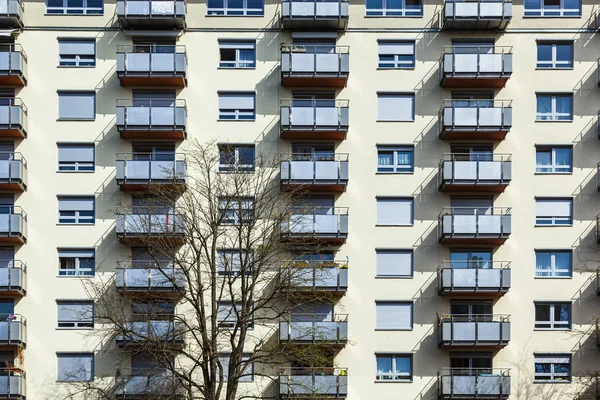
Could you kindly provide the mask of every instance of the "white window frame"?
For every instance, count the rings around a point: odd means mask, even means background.
[[[412,382],[413,378],[413,358],[411,354],[404,354],[400,353],[394,354],[376,353],[376,362],[378,358],[391,358],[392,364],[392,374],[381,374],[376,371],[376,381],[385,382]],[[403,372],[398,372],[396,369],[396,360],[399,358],[406,359],[407,357],[410,361],[410,372],[407,373]]]
[[[207,5],[207,15],[210,16],[264,16],[264,11],[265,5],[263,0],[262,9],[248,8],[248,4],[247,0],[244,0],[243,8],[228,8],[228,0],[221,0],[223,4],[223,8],[209,8]]]
[[[75,143],[59,143],[57,147],[60,153],[60,147],[88,147],[92,148],[94,155],[94,161],[90,162],[74,161],[61,161],[59,154],[58,165],[58,171],[62,173],[63,172],[83,172],[90,173],[95,171],[95,144]],[[70,168],[65,170],[65,167]]]
[[[59,47],[59,66],[64,67],[72,67],[91,68],[96,66],[96,40],[93,38],[89,39],[77,38],[70,39],[62,38],[58,39]],[[89,63],[89,58],[84,58],[91,56],[77,54],[73,55],[64,55],[60,53],[60,46],[61,42],[84,42],[93,44],[94,53],[91,59],[92,63],[91,65],[81,65],[80,63],[86,59]],[[74,63],[76,65],[71,65],[63,64],[63,62]]]
[[[57,375],[56,382],[90,382],[94,381],[95,370],[94,365],[95,361],[95,357],[94,353],[57,352],[59,353],[56,353],[57,357],[57,370],[56,368]],[[61,371],[58,366],[59,364],[59,359],[62,357],[67,357],[71,358],[76,357],[89,358],[91,362],[91,375],[90,379],[59,379],[60,374],[61,376]]]
[[[232,312],[228,315],[230,319],[224,320],[219,319],[219,315],[217,314],[217,324],[219,328],[224,329],[234,329],[238,321],[236,312],[234,308],[234,304],[238,304],[238,311],[241,306],[241,302],[237,301],[235,302],[226,300],[222,300],[217,302],[217,312],[221,304],[227,304],[231,305]],[[252,330],[254,326],[253,323],[253,318],[251,315],[248,328]]]
[[[252,221],[254,217],[253,213],[254,207],[254,198],[247,197],[249,198],[243,198],[227,200],[227,198],[219,198],[219,215],[223,215],[221,222],[222,225],[234,225],[247,224]],[[242,206],[241,209],[242,211],[246,210],[250,210],[249,218],[245,219],[240,217],[238,213],[240,210],[239,208],[230,208],[226,206],[236,206],[239,202]],[[249,204],[248,208],[244,206]]]
[[[414,173],[414,147],[410,146],[377,146],[377,173],[384,174],[410,174]],[[393,163],[391,166],[387,165],[383,165],[379,164],[379,156],[380,152],[393,152]],[[397,164],[399,152],[410,152],[412,156],[412,162],[409,166],[401,165]],[[379,170],[383,168],[392,169],[392,171],[385,171]]]
[[[80,259],[84,257],[62,257],[59,255],[59,277],[92,277],[95,275],[95,249],[58,249],[59,253],[62,250],[69,250],[90,251],[94,252],[94,256],[93,259],[94,263],[94,267],[90,268],[82,268]],[[61,269],[62,259],[74,259],[75,269]]]
[[[536,201],[536,207],[538,202],[550,201],[557,200],[570,200],[571,204],[570,217],[556,216],[538,216],[536,211],[536,226],[544,227],[551,226],[569,226],[573,224],[573,199],[549,198],[547,199],[539,198]],[[568,222],[566,223],[559,223],[561,222]],[[540,221],[545,221],[541,223]]]
[[[241,275],[241,268],[231,269],[232,268],[227,269],[221,261],[225,255],[233,256],[242,253],[248,258],[248,262],[251,266],[252,258],[252,254],[245,249],[217,249],[217,276],[222,277],[228,277],[230,276],[235,277]],[[244,273],[248,276],[252,274],[252,270],[248,270]],[[229,267],[233,266],[230,260]]]
[[[235,144],[229,144],[226,143],[218,145],[219,151],[219,172],[254,172],[255,168],[256,153],[256,149],[255,145]],[[240,148],[252,148],[254,151],[254,155],[255,157],[252,164],[239,164],[239,152]],[[233,164],[221,164],[221,151],[225,149],[225,148],[229,148],[233,149],[235,159]]]
[[[535,278],[572,278],[572,272],[573,256],[572,251],[564,250],[565,251],[555,250],[539,250],[535,250],[535,258],[536,256],[535,265]],[[548,270],[544,269],[537,269],[537,257],[538,253],[550,253],[551,259],[551,269]],[[570,262],[567,269],[561,268],[557,268],[556,259],[556,253],[569,254],[569,258]],[[568,272],[568,275],[558,275],[559,272],[562,273]],[[551,275],[540,275],[540,273],[551,273]]]
[[[234,62],[219,60],[219,68],[228,69],[256,69],[256,41],[235,41],[236,42],[247,42],[248,44],[252,44],[254,53],[254,60],[253,65],[247,65],[249,61],[241,61],[240,56],[241,50],[250,50],[246,49],[235,48],[235,58]],[[222,44],[234,42],[234,41],[222,40],[219,43],[219,52],[221,49]],[[223,65],[223,64],[233,63],[233,65]]]
[[[93,301],[89,300],[56,300],[57,307],[57,311],[60,307],[60,304],[69,303],[92,304],[92,316],[91,320],[83,320],[85,321],[77,320],[65,320],[61,321],[58,317],[57,319],[57,327],[60,329],[93,329],[95,325],[95,319],[94,315],[95,311],[95,305]]]
[[[582,13],[582,3],[580,0],[578,9],[568,9],[564,8],[564,0],[561,0],[561,4],[558,9],[548,8],[547,9],[544,5],[545,0],[541,0],[541,9],[531,9],[525,8],[525,4],[523,4],[524,10],[524,18],[531,17],[580,17]],[[578,14],[574,14],[575,11]]]
[[[412,331],[414,327],[414,302],[410,301],[397,301],[393,300],[389,301],[385,300],[375,300],[375,310],[376,322],[375,331]],[[408,328],[395,326],[396,327],[379,327],[377,324],[377,314],[378,312],[377,307],[380,305],[389,305],[406,306],[410,306],[410,325]]]
[[[552,45],[552,58],[549,62],[541,61],[536,57],[536,68],[541,69],[572,69],[574,66],[574,61],[573,42],[556,42],[540,41],[535,45],[538,46],[542,45],[547,46]],[[557,44],[562,46],[569,45],[571,48],[571,60],[567,61],[557,60]],[[540,63],[546,64],[547,62],[552,64],[549,66],[540,66]],[[560,65],[565,65],[564,67]]]
[[[377,92],[377,115],[376,122],[415,122],[416,101],[416,97],[414,93],[406,92]],[[411,110],[411,114],[409,118],[403,118],[396,115],[392,117],[388,118],[383,118],[381,115],[382,113],[380,101],[385,98],[392,99],[392,98],[403,99],[412,99]]]
[[[570,146],[536,146],[536,158],[537,160],[537,152],[551,152],[551,164],[547,165],[537,164],[536,160],[536,173],[539,174],[571,174],[573,170],[573,148]],[[566,149],[570,150],[571,154],[570,159],[571,163],[568,170],[564,170],[566,167],[557,165],[556,160],[556,149]],[[540,169],[551,169],[551,171],[540,171]]]
[[[227,93],[223,93],[219,93],[219,97],[221,94],[226,95],[234,95],[247,96],[251,95],[254,96],[254,108],[250,109],[250,108],[227,109],[223,109],[219,108],[219,121],[252,121],[256,120],[256,94],[248,92],[231,92]],[[241,118],[245,116],[251,118]]]
[[[534,326],[536,330],[558,330],[562,331],[567,330],[571,330],[572,322],[572,303],[568,302],[534,302],[534,317],[538,306],[550,306],[550,321],[538,321],[537,318],[534,322]],[[561,321],[557,321],[554,319],[555,315],[555,305],[568,305],[569,309],[569,320],[566,322]],[[538,327],[537,324],[551,325],[547,328],[543,327]]]
[[[400,54],[396,54],[390,53],[386,54],[378,53],[378,69],[414,69],[416,65],[416,46],[414,41],[396,40],[382,40],[378,42],[378,51],[380,45],[384,43],[387,44],[412,44],[413,51],[412,55],[412,59],[410,61],[400,60]],[[391,61],[382,61],[380,56],[392,56],[395,58]],[[385,64],[387,66],[382,66],[381,64]]]
[[[424,2],[421,0],[420,9],[418,13],[413,9],[408,9],[406,6],[406,0],[402,0],[402,8],[397,9],[393,9],[386,7],[387,0],[382,0],[382,9],[369,9],[365,1],[365,15],[368,17],[416,17],[423,16]]]
[[[566,383],[571,382],[572,378],[572,354],[551,354],[534,354],[534,382],[547,383]],[[568,358],[569,369],[569,373],[561,373],[555,372],[555,362],[550,362],[538,363],[541,364],[546,364],[550,365],[550,373],[539,373],[535,371],[535,364],[538,364],[537,360],[542,358],[549,359],[554,358],[558,359],[563,358]],[[551,379],[537,379],[540,377],[548,377]],[[561,377],[565,377],[568,379],[556,379]]]
[[[412,278],[414,275],[414,251],[411,249],[405,249],[379,248],[375,249],[376,255],[376,278]],[[379,255],[383,254],[395,254],[410,255],[410,272],[407,274],[402,274],[398,272],[391,274],[380,274],[379,269]]]
[[[245,370],[240,372],[238,382],[254,382],[254,361],[253,361],[245,365]],[[225,382],[228,379],[227,370],[230,353],[220,353],[219,357],[221,365],[223,368],[223,376]],[[246,362],[250,359],[251,355],[242,355],[241,362]],[[246,371],[249,367],[250,373]],[[224,359],[227,360],[225,365]],[[219,378],[217,375],[217,381]]]
[[[407,226],[414,226],[414,198],[410,197],[376,197],[376,226],[402,227]],[[406,224],[401,224],[379,221],[380,215],[379,203],[384,203],[387,201],[395,201],[399,202],[403,204],[410,203],[410,222]]]
[[[61,198],[75,197],[88,198],[93,202],[92,216],[82,216],[81,213],[83,212],[87,212],[89,211],[71,210],[59,210],[59,216],[58,225],[95,225],[95,215],[96,208],[95,197],[91,196],[58,196],[59,202]],[[61,219],[65,219],[67,218],[72,219],[68,222],[61,221]],[[65,215],[62,213],[74,213],[74,215]]]
[[[536,121],[572,121],[573,119],[574,104],[573,103],[573,94],[549,94],[537,93],[536,96],[536,108],[537,106],[537,101],[538,97],[551,97],[551,111],[548,113],[542,113],[536,110]],[[556,109],[556,103],[557,97],[571,97],[571,107],[572,113],[558,113]],[[559,117],[563,117],[568,115],[569,119],[559,119]],[[541,118],[543,117],[551,117],[549,118]]]
[[[71,16],[86,15],[103,15],[104,9],[104,0],[101,7],[87,7],[87,0],[83,0],[83,7],[71,7],[67,6],[68,0],[63,0],[63,7],[48,7],[48,1],[46,0],[45,4],[46,8],[46,14],[57,15],[67,15]],[[74,13],[68,11],[80,11],[82,12]]]

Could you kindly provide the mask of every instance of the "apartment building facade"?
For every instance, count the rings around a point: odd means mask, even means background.
[[[310,203],[316,211],[311,231],[332,249],[317,257],[335,265],[335,284],[315,283],[315,287],[335,292],[335,305],[317,305],[311,312],[336,327],[335,355],[327,372],[281,369],[277,391],[282,398],[301,398],[293,382],[329,381],[324,397],[356,399],[431,399],[435,398],[546,399],[595,398],[598,361],[595,321],[598,315],[596,270],[600,261],[597,242],[600,81],[596,4],[576,1],[475,2],[371,1],[362,2],[156,1],[49,0],[38,2],[4,0],[0,7],[0,207],[1,297],[0,354],[6,366],[0,377],[0,398],[55,399],[69,391],[69,371],[78,366],[87,372],[80,379],[93,380],[137,363],[124,354],[125,339],[99,343],[89,332],[95,328],[93,305],[84,281],[114,278],[118,289],[126,287],[125,278],[144,258],[116,206],[141,206],[140,186],[162,178],[153,163],[171,166],[184,183],[186,141],[233,143],[237,163],[252,168],[256,152],[280,152],[291,156],[281,164],[281,186],[303,184],[311,188]],[[294,340],[291,326],[302,318],[280,323],[280,341]]]

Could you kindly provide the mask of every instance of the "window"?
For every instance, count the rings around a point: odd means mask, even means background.
[[[535,250],[536,262],[536,268],[535,277],[572,277],[572,252],[568,250],[564,251],[540,250]]]
[[[423,16],[423,6],[421,0],[366,0],[366,16],[389,16],[391,17],[418,16]]]
[[[535,303],[535,329],[560,330],[571,329],[571,303]]]
[[[57,353],[57,382],[75,382],[92,381],[94,378],[94,353]]]
[[[95,92],[58,92],[59,104],[59,120],[94,120],[96,115]]]
[[[536,173],[546,173],[550,174],[563,173],[572,173],[572,147],[554,147],[538,146],[536,149]]]
[[[255,113],[255,93],[219,93],[219,120],[254,120],[256,116]]]
[[[254,217],[253,206],[254,208],[253,199],[251,198],[221,198],[219,201],[219,208],[221,224],[226,225],[231,225],[248,224]]]
[[[396,381],[412,381],[412,355],[408,354],[376,354],[377,369],[376,380],[389,382]]]
[[[415,98],[414,94],[378,93],[378,110],[377,121],[414,121],[414,102]]]
[[[249,362],[250,356],[248,355],[243,355],[239,366],[241,370],[239,374],[239,382],[253,382],[254,378],[253,374],[254,370],[254,362]],[[219,357],[219,361],[223,369],[223,379],[225,382],[228,378],[228,370],[229,366],[230,354],[221,354]]]
[[[412,330],[413,318],[412,319],[413,307],[413,302],[389,302],[376,302],[376,330]]]
[[[560,42],[556,43],[546,42],[537,42],[537,61],[536,68],[551,69],[573,68],[573,42]]]
[[[404,250],[382,249],[380,250],[376,250],[376,271],[377,277],[412,277],[413,273],[413,250]]]
[[[244,145],[222,144],[218,144],[219,152],[219,172],[249,172],[254,171],[255,165],[255,145]]]
[[[388,147],[380,146],[377,150],[378,158],[377,173],[412,173],[414,170],[414,147]]]
[[[46,14],[59,14],[80,15],[84,14],[91,15],[103,14],[103,0],[46,0]]]
[[[59,224],[93,224],[95,221],[95,197],[84,197],[58,196],[59,218]]]
[[[536,120],[541,121],[571,121],[573,118],[573,98],[572,94],[559,94],[555,95],[551,94],[537,94],[537,105]]]
[[[524,17],[556,17],[577,16],[581,16],[581,4],[580,0],[524,0]]]
[[[65,172],[87,172],[94,171],[95,167],[94,163],[95,161],[95,148],[94,144],[58,144],[58,170]]]
[[[378,41],[378,48],[379,60],[378,67],[384,69],[410,69],[415,67],[415,41],[408,42],[404,41]]]
[[[540,382],[571,382],[571,354],[535,354],[534,358],[535,360],[535,365],[534,380]]]
[[[230,249],[221,249],[217,251],[217,275],[222,276],[236,276],[240,275],[242,267],[246,269],[245,274],[250,276],[251,272],[252,261],[251,257],[246,250]]]
[[[84,67],[95,66],[96,62],[96,44],[95,39],[59,39],[59,65],[63,66]]]
[[[260,16],[264,15],[264,9],[263,0],[207,0],[207,15],[211,15],[215,16],[219,15],[234,16]]]
[[[407,226],[413,224],[413,199],[401,198],[377,198],[377,225],[390,226]]]
[[[572,214],[572,205],[573,201],[570,199],[536,199],[536,225],[551,225],[555,226],[566,225],[571,225],[573,221]]]
[[[219,41],[220,59],[219,67],[224,68],[256,68],[256,46],[254,41]]]
[[[57,301],[58,315],[58,328],[94,328],[94,303],[91,301]]]
[[[95,253],[94,249],[58,249],[59,263],[59,276],[93,276],[95,272]]]
[[[234,328],[237,323],[237,315],[242,312],[242,303],[235,303],[235,304],[230,301],[218,301],[217,320],[219,327],[224,328]],[[249,327],[252,328],[252,321],[249,321]]]

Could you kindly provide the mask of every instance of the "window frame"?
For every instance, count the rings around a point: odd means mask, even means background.
[[[235,329],[235,327],[238,322],[237,315],[233,307],[234,304],[240,304],[241,306],[242,301],[220,300],[217,303],[217,328],[222,329],[230,330]],[[234,320],[220,320],[218,315],[219,305],[221,304],[230,304],[233,311],[230,313],[230,317],[233,316]],[[251,312],[250,320],[248,326],[249,331],[254,329],[254,324],[253,311]],[[253,310],[253,306],[251,309]]]
[[[534,355],[534,382],[539,383],[568,383],[572,382],[572,354],[560,354],[548,353],[544,354],[538,353]],[[569,370],[567,373],[555,373],[555,365],[559,363],[539,363],[535,361],[539,358],[545,358],[543,357],[552,358],[556,358],[567,357],[569,360],[568,364]],[[550,365],[550,372],[546,373],[540,373],[536,371],[536,364],[546,364]],[[555,379],[558,377],[568,377],[564,380],[560,379]],[[539,377],[544,377],[546,376],[551,379],[539,379]]]
[[[572,303],[564,301],[534,301],[534,330],[553,331],[570,331],[572,328]],[[555,317],[555,308],[558,304],[559,306],[568,305],[568,322],[556,321],[554,317]],[[537,321],[537,306],[549,306],[549,311],[550,321]],[[549,327],[543,327],[537,325],[549,325]]]
[[[416,106],[416,97],[414,92],[389,92],[386,91],[382,92],[377,92],[377,109],[376,122],[415,122]],[[382,118],[380,112],[380,99],[385,98],[393,98],[395,97],[400,99],[405,98],[411,98],[412,100],[411,115],[409,119],[404,119],[396,117],[390,118]]]
[[[552,174],[567,175],[573,173],[573,147],[565,145],[566,146],[540,145],[536,145],[536,174]],[[556,162],[556,151],[559,149],[568,149],[570,153],[570,164],[568,170],[562,170],[564,171],[557,170],[558,168],[565,169],[561,166],[558,166]],[[537,156],[539,152],[550,153],[551,160],[551,164],[547,165],[542,164],[538,164],[537,160]],[[551,171],[541,171],[541,169],[551,169]]]
[[[238,378],[238,382],[245,383],[249,383],[254,382],[254,377],[255,363],[256,362],[252,361],[246,365],[246,370],[249,366],[251,373],[247,375],[246,371],[243,371]],[[218,357],[222,367],[224,367],[224,364],[222,360],[227,357],[227,361],[231,353],[220,353]],[[243,353],[241,362],[247,361],[253,356],[247,353]],[[225,368],[223,368],[223,376],[225,383],[228,379],[227,372]],[[219,378],[217,375],[217,381]]]
[[[256,40],[219,40],[219,68],[224,69],[256,69]],[[245,43],[250,44],[254,47],[252,49],[254,56],[253,62],[248,66],[243,66],[246,64],[250,64],[246,61],[242,61],[240,56],[242,50],[249,50],[251,49],[237,48],[233,48],[235,52],[235,59],[233,62],[229,61],[223,62],[222,57],[221,50],[226,49],[220,46],[226,43]],[[225,64],[234,64],[232,65],[223,65]],[[232,48],[226,48],[231,50]]]
[[[397,146],[377,145],[377,174],[414,174],[414,160],[415,156],[414,151],[414,146]],[[406,169],[404,165],[400,166],[397,162],[399,152],[410,153],[411,163]],[[392,152],[392,166],[384,165],[379,163],[379,159],[380,153],[384,153],[387,152]],[[385,171],[381,169],[392,169],[392,171]]]
[[[375,263],[375,277],[379,279],[410,279],[414,277],[414,249],[406,249],[400,248],[396,249],[392,248],[376,248],[375,251],[376,258]],[[397,273],[392,275],[388,274],[380,274],[378,266],[377,257],[380,254],[384,254],[387,253],[393,253],[410,254],[411,259],[410,266],[410,274],[401,274]]]
[[[574,46],[573,41],[555,41],[541,40],[536,42],[536,69],[549,70],[557,70],[574,69]],[[566,62],[557,59],[557,46],[566,46],[567,44],[570,48],[570,59],[569,64],[565,64]],[[539,46],[551,46],[551,50],[552,56],[551,60],[546,62],[539,60]],[[549,64],[549,66],[539,65],[541,64]],[[560,66],[565,65],[567,66]]]
[[[410,227],[414,226],[414,220],[415,216],[414,211],[415,200],[414,197],[392,196],[377,196],[376,199],[376,226],[381,227]],[[385,202],[386,201],[395,201],[410,202],[410,223],[406,224],[386,223],[381,223],[379,220],[379,201]]]
[[[58,168],[57,172],[64,173],[91,173],[95,172],[95,144],[91,143],[57,143],[58,157]],[[60,147],[88,147],[92,149],[93,155],[93,162],[77,161],[60,161]],[[71,167],[72,165],[73,169],[66,169],[63,167]],[[84,169],[86,168],[92,168],[90,169]]]
[[[543,279],[568,279],[572,278],[573,270],[573,252],[570,250],[557,250],[535,249],[534,253],[535,255],[535,274],[534,278]],[[550,253],[551,261],[551,268],[548,270],[542,269],[538,269],[537,266],[538,266],[537,257],[539,253]],[[561,269],[556,268],[556,253],[561,253],[569,255],[569,264],[568,269],[561,268]],[[568,275],[558,275],[558,273],[568,271]],[[540,275],[540,273],[551,273],[551,275]]]
[[[375,300],[375,331],[414,331],[414,301],[398,300]],[[384,328],[386,327],[378,327],[377,322],[377,306],[381,304],[381,305],[385,304],[390,305],[390,304],[401,305],[410,305],[410,327],[406,328],[400,327]]]
[[[97,113],[97,96],[95,91],[91,90],[57,90],[58,102],[58,121],[95,121]],[[87,96],[89,95],[93,96],[93,117],[61,117],[60,97],[64,95],[65,96],[85,95]]]
[[[564,0],[560,0],[560,4],[558,8],[552,8],[544,6],[544,0],[539,0],[539,7],[541,8],[531,9],[527,8],[527,1],[523,2],[524,12],[524,18],[533,17],[541,17],[545,18],[560,17],[570,17],[574,18],[581,17],[582,13],[582,1],[580,0],[578,5],[578,9],[574,13],[575,9],[566,9],[564,6]]]
[[[572,122],[574,113],[574,98],[572,93],[536,93],[536,122]],[[563,113],[559,113],[556,111],[557,103],[557,98],[569,98],[571,103],[570,106],[571,110],[570,114]],[[549,113],[543,113],[538,110],[538,101],[540,97],[550,97],[550,101],[551,109]],[[565,115],[569,119],[562,119],[559,117],[564,117]],[[542,117],[548,117],[547,119]]]
[[[58,216],[58,225],[85,225],[89,226],[95,224],[96,214],[96,201],[95,196],[80,196],[62,195],[58,195],[57,198],[59,203]],[[60,210],[60,198],[81,198],[79,199],[89,198],[93,203],[93,211],[69,210]],[[91,213],[91,217],[86,215],[82,216],[81,213]],[[63,221],[68,218],[70,221]]]
[[[248,257],[250,262],[252,262],[252,252],[245,249],[219,248],[221,249],[217,249],[217,276],[222,278],[229,277],[237,277],[241,276],[241,269],[233,269],[221,268],[222,264],[219,262],[225,254],[234,255],[241,253],[245,253],[246,257]],[[251,268],[245,272],[245,276],[251,276],[252,272]]]
[[[384,70],[407,69],[414,69],[416,66],[416,44],[414,40],[387,40],[378,40],[378,69]],[[403,54],[395,54],[393,53],[385,54],[380,53],[380,46],[383,44],[412,45],[413,52],[412,52],[410,61],[400,60],[400,57],[405,55]],[[388,61],[382,61],[382,56],[392,56],[394,60]]]
[[[100,8],[96,7],[87,7],[88,0],[82,0],[82,7],[68,7],[68,0],[62,0],[64,6],[60,7],[48,7],[48,0],[45,0],[45,15],[61,15],[78,16],[83,15],[92,16],[94,15],[99,16],[104,15],[104,1],[102,1],[102,5]],[[71,11],[77,11],[81,9],[81,12],[68,12]]]
[[[238,173],[251,173],[255,171],[256,165],[256,146],[253,144],[235,144],[223,143],[217,145],[219,152],[219,163],[218,168],[219,172],[224,173],[229,173],[233,172]],[[252,148],[254,155],[252,164],[239,164],[240,157],[239,152],[241,148],[247,149]],[[221,152],[229,149],[233,149],[235,159],[233,164],[221,164]]]
[[[206,9],[206,16],[227,16],[234,17],[232,16],[243,17],[260,17],[264,16],[264,12],[265,6],[264,0],[262,2],[262,6],[260,10],[253,8],[248,7],[248,0],[243,0],[243,4],[242,8],[232,8],[228,7],[228,2],[231,0],[219,0],[222,1],[222,8],[213,8],[209,7],[207,2]]]
[[[92,352],[57,352],[56,355],[57,359],[56,368],[56,382],[60,383],[69,382],[90,382],[94,381],[95,371],[95,354]],[[91,357],[91,376],[89,380],[62,379],[59,379],[60,374],[59,363],[59,358],[64,357]]]
[[[57,311],[57,329],[66,330],[87,330],[94,329],[95,325],[95,304],[93,300],[64,300],[56,299]],[[65,303],[72,304],[91,304],[92,308],[92,313],[91,321],[87,320],[82,321],[78,320],[64,320],[62,321],[59,319],[58,312],[60,305]]]
[[[253,109],[240,108],[232,109],[221,109],[218,103],[218,121],[256,121],[256,92],[246,92],[240,91],[242,92],[218,92],[218,96],[224,95],[226,96],[237,95],[245,97],[253,96],[254,100],[253,101],[254,105]]]
[[[552,216],[538,216],[536,211],[535,215],[536,219],[535,226],[538,227],[559,227],[572,226],[574,221],[573,198],[536,198],[535,201],[537,206],[538,202],[566,200],[570,201],[570,217]]]
[[[413,381],[413,355],[409,353],[376,353],[376,368],[375,381],[383,383],[409,383]],[[381,374],[377,372],[377,362],[379,358],[391,358],[392,371],[391,374]],[[396,361],[398,358],[409,359],[410,363],[410,370],[407,375],[405,374],[400,374],[396,369]],[[383,376],[389,376],[392,375],[392,379],[382,379]],[[406,376],[408,378],[398,379],[399,376]]]
[[[368,17],[423,17],[423,12],[424,6],[422,0],[420,0],[420,6],[418,10],[408,8],[406,4],[406,0],[402,0],[401,8],[396,9],[392,9],[387,7],[387,0],[381,0],[382,8],[368,8],[369,2],[368,0],[365,3],[365,16]],[[410,10],[417,10],[415,11],[408,11]]]
[[[58,248],[58,256],[59,260],[58,277],[63,278],[79,278],[84,277],[91,278],[95,276],[95,268],[96,262],[95,249],[91,248],[83,248],[79,249],[69,248]],[[87,259],[87,257],[61,257],[60,254],[61,251],[82,251],[80,252],[90,251],[94,253],[92,260],[94,266],[90,269],[81,267],[81,259]],[[75,267],[74,269],[62,269],[62,259],[74,259]],[[92,272],[87,274],[86,275],[86,271]],[[73,274],[69,274],[68,272],[73,272]],[[66,272],[68,273],[61,273]]]
[[[244,204],[244,202],[249,201],[251,206],[247,208],[241,207],[241,212],[249,210],[247,218],[241,218],[238,214],[239,209],[228,208],[222,207],[223,201],[227,201],[227,197],[221,197],[218,199],[219,203],[219,210],[218,208],[220,224],[226,226],[247,225],[252,222],[255,218],[254,211],[254,203],[255,199],[252,197],[244,197],[234,198],[228,203],[234,202]],[[226,216],[231,214],[233,218]]]
[[[58,67],[81,68],[92,68],[96,67],[97,50],[95,38],[58,38]],[[94,53],[92,57],[92,63],[88,65],[81,65],[82,57],[86,57],[88,55],[83,55],[78,54],[74,55],[64,55],[60,53],[61,42],[88,42],[93,45]],[[63,62],[67,62],[70,64],[63,64]],[[72,59],[72,61],[67,61],[67,59]],[[72,65],[69,63],[74,63]]]

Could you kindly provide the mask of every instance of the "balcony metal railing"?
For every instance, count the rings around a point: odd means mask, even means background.
[[[15,75],[26,77],[27,59],[28,61],[27,55],[20,44],[0,44],[0,76]]]
[[[443,261],[439,267],[437,272],[439,291],[444,292],[450,292],[454,291],[461,292],[500,292],[509,290],[511,282],[511,277],[510,262],[496,261]]]
[[[287,288],[295,288],[301,290],[318,290],[345,291],[348,287],[348,261],[332,261],[290,261],[282,266],[281,276],[280,280]]]
[[[22,316],[18,314],[0,314],[0,346],[15,346],[26,347],[27,327],[26,319]],[[0,397],[2,393],[0,389]]]
[[[187,57],[185,45],[119,45],[117,48],[117,72],[119,75],[172,76],[180,75],[185,76],[187,71]]]
[[[23,27],[23,21],[24,5],[22,0],[0,0],[0,26],[5,27]]]
[[[162,236],[183,235],[185,231],[183,216],[175,210],[166,210],[160,207],[144,206],[132,207],[128,209],[118,209],[116,213],[117,220],[116,223],[116,231],[118,236]]]
[[[184,18],[186,13],[186,2],[183,0],[117,0],[117,13],[120,18],[144,17],[151,18]]]
[[[18,260],[12,260],[8,261],[4,260],[1,264],[5,264],[0,268],[0,292],[20,292],[25,293],[27,286],[27,277],[26,264]]]
[[[332,130],[347,129],[349,124],[349,100],[317,100],[281,99],[280,116],[280,122],[283,129],[289,129]]]
[[[281,71],[284,76],[292,76],[296,75],[303,76],[324,76],[328,77],[347,76],[349,72],[349,46],[333,46],[319,45],[306,47],[304,46],[281,44]],[[308,3],[295,3],[298,4],[310,4]],[[326,3],[315,3],[318,4],[328,4]]]
[[[442,184],[508,184],[512,177],[512,163],[510,154],[487,153],[479,154],[469,154],[454,153],[450,154],[444,154],[439,166],[439,176]]]
[[[344,342],[348,340],[348,315],[344,314],[326,315],[293,313],[290,317],[279,322],[280,333],[279,337],[281,341],[291,341],[301,343],[315,343],[324,342],[331,343]]]
[[[148,369],[133,369],[127,370],[121,369],[117,371],[115,382],[115,393],[118,398],[140,398],[140,396],[151,396],[170,398],[180,398],[184,394],[182,386],[175,376],[167,371],[163,371]]]
[[[119,184],[144,183],[175,183],[184,183],[186,176],[186,161],[185,154],[181,153],[166,154],[140,153],[117,153],[116,170],[116,179]]]
[[[507,130],[512,126],[512,101],[506,100],[445,100],[441,109],[439,116],[443,130],[463,129],[467,129],[475,131],[480,130],[488,130],[492,129]]]
[[[282,232],[285,235],[298,236],[317,236],[321,235],[330,236],[345,236],[348,232],[348,208],[318,207],[297,207],[298,214],[292,214],[287,221],[282,224]]]
[[[475,20],[512,19],[512,0],[445,0],[444,17],[445,21],[454,19],[459,20],[463,19],[470,20]]]
[[[181,99],[174,100],[156,99],[143,99],[138,100],[134,99],[122,99],[117,101],[117,125],[120,130],[137,129],[145,129],[176,130],[185,129],[187,114],[187,109],[185,100]]]
[[[346,397],[348,390],[348,372],[347,368],[324,367],[326,368],[279,368],[279,390],[280,396],[293,398],[299,396],[322,395],[329,397]]]
[[[349,12],[349,4],[348,0],[329,0],[325,1],[311,0],[307,1],[287,0],[282,0],[282,18],[300,18],[325,19],[333,19],[348,18]]]
[[[131,260],[127,261],[117,261],[116,276],[116,286],[118,290],[125,291],[154,291],[158,292],[179,290],[184,288],[185,284],[185,277],[184,272],[180,269],[175,267],[170,264],[160,265],[152,261]]]
[[[501,399],[508,398],[510,394],[510,369],[488,368],[475,369],[467,368],[446,368],[438,372],[438,394],[440,398],[467,398],[464,396],[469,396],[477,398],[486,398]]]
[[[179,345],[183,344],[185,327],[184,323],[180,322],[181,318],[177,318],[172,315],[157,315],[152,316],[140,315],[135,315],[131,317],[131,321],[125,322],[121,328],[122,332],[116,336],[117,343],[122,346],[141,344],[144,342],[157,343],[169,343],[173,345]]]
[[[15,152],[0,152],[0,184],[21,184],[26,186],[26,180],[27,162],[24,158],[21,153]]]
[[[15,368],[4,368],[0,370],[0,398],[9,399],[26,399],[26,384],[25,371]]]
[[[4,102],[0,103],[0,131],[5,130],[20,130],[25,134],[27,130],[27,117],[28,111],[26,106],[20,98],[11,98],[9,99],[5,99]]]
[[[454,236],[473,237],[499,237],[511,235],[511,208],[489,207],[450,207],[443,209],[439,216],[439,221],[438,228],[440,233],[439,237],[450,237]]]
[[[440,71],[442,78],[446,77],[490,77],[507,76],[511,74],[513,69],[513,60],[512,47],[506,47],[489,45],[473,46],[456,44],[458,45],[445,46],[440,62]]]
[[[13,206],[0,206],[0,241],[2,238],[21,237],[26,238],[27,222],[27,214],[23,211],[21,207]]]
[[[292,154],[280,163],[281,173],[281,182],[286,183],[297,182],[311,184],[328,183],[332,184],[347,183],[349,175],[348,166],[349,168],[349,154],[318,155]]]
[[[440,344],[448,346],[457,345],[506,345],[510,339],[510,315],[504,314],[486,314],[480,315],[470,314],[468,315],[442,315],[439,320]]]

